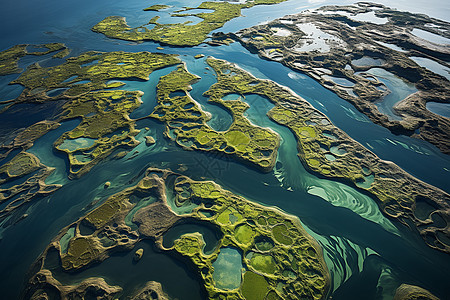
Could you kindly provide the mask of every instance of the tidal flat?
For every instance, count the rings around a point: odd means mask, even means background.
[[[36,38],[4,43],[0,57],[1,112],[4,127],[0,131],[0,219],[1,267],[12,271],[1,284],[5,297],[27,299],[95,298],[110,299],[361,299],[363,294],[375,299],[443,298],[448,294],[449,192],[445,179],[450,171],[448,154],[446,76],[448,22],[424,15],[395,10],[383,5],[363,3],[318,8],[317,4],[291,9],[297,1],[257,0],[233,2],[170,2],[149,6],[132,0],[127,9],[115,4],[98,14],[97,5],[88,6],[84,20],[73,18],[72,30],[46,29],[44,39],[35,31]],[[252,27],[235,25],[247,17]],[[281,19],[263,18],[270,11]],[[234,34],[219,31],[238,26]]]

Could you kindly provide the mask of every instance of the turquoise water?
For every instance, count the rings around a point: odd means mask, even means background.
[[[186,63],[188,71],[202,78],[197,82],[193,84],[193,89],[190,93],[193,98],[198,102],[199,102],[203,110],[211,114],[211,119],[206,123],[213,129],[219,131],[227,131],[233,121],[231,113],[223,107],[207,101],[209,99],[202,94],[207,91],[211,85],[217,82],[215,72],[206,64],[206,58],[199,59],[195,59],[192,57],[187,56],[183,58]]]
[[[242,271],[242,255],[236,248],[228,247],[226,248],[221,248],[219,254],[217,258],[213,263],[214,272],[213,273],[213,277],[215,285],[217,288],[225,290],[231,290],[235,289],[239,287],[241,283]]]
[[[380,286],[389,290],[385,280],[380,280],[383,270],[392,269],[390,277],[396,284],[403,282],[417,283],[442,297],[450,293],[447,281],[450,264],[448,257],[425,246],[421,240],[396,222],[384,218],[371,198],[346,185],[314,176],[305,170],[298,159],[295,138],[289,130],[270,121],[264,114],[273,106],[265,99],[249,95],[244,99],[252,107],[245,113],[254,124],[273,128],[282,138],[277,167],[273,173],[263,174],[233,161],[227,157],[183,150],[163,136],[164,126],[156,121],[148,120],[138,121],[138,128],[148,127],[157,144],[147,148],[143,142],[136,148],[138,155],[132,153],[119,160],[105,160],[80,179],[72,181],[67,180],[67,161],[64,153],[54,151],[51,146],[62,133],[75,127],[78,121],[70,121],[38,140],[30,151],[56,170],[46,182],[64,184],[62,188],[50,196],[25,208],[18,213],[29,213],[29,217],[14,226],[0,229],[1,246],[0,269],[10,271],[9,276],[0,281],[3,296],[13,300],[20,290],[28,268],[59,230],[85,214],[93,200],[104,201],[108,196],[137,183],[146,167],[153,166],[176,170],[182,165],[186,167],[185,174],[195,179],[213,179],[231,191],[268,206],[276,206],[291,214],[298,216],[307,229],[324,246],[324,253],[333,278],[334,299],[362,299],[357,295]],[[194,60],[192,56],[200,53],[230,60],[260,78],[269,78],[289,87],[327,115],[339,127],[382,158],[394,162],[421,179],[449,191],[448,182],[450,159],[428,143],[402,136],[395,136],[385,129],[372,123],[349,104],[301,73],[293,79],[288,74],[293,71],[279,64],[259,59],[237,44],[229,46],[213,47],[202,45],[190,48],[165,47],[165,52],[181,54],[190,72],[203,78],[193,85],[191,94],[213,117],[208,124],[218,130],[227,130],[232,119],[228,112],[219,106],[207,102],[203,94],[215,80],[213,71],[205,69],[204,59]],[[73,49],[72,56],[88,50],[115,51],[156,51],[158,44],[149,42],[140,44],[108,39],[89,30],[93,25],[108,15],[125,15],[132,26],[141,25],[158,13],[141,11],[150,4],[135,0],[126,3],[82,0],[76,4],[52,0],[31,2],[6,0],[3,4],[0,14],[9,26],[0,28],[2,49],[20,43],[64,42]],[[59,274],[58,279],[64,282],[76,281],[86,276],[104,276],[109,283],[120,284],[128,291],[148,280],[160,280],[166,292],[180,299],[195,299],[204,298],[195,275],[185,266],[170,256],[154,250],[151,243],[142,242],[134,248],[144,247],[144,259],[136,264],[132,263],[133,252],[115,255],[101,264],[74,276]],[[229,22],[220,31],[233,31],[277,17],[322,5],[323,3],[304,1],[288,1],[273,7],[262,6],[242,11],[245,16]],[[222,248],[220,257],[227,258],[232,264],[219,267],[219,258],[215,263],[215,281],[224,288],[235,288],[240,282],[241,255],[236,249]],[[147,82],[127,81],[125,89],[144,91],[143,104],[132,114],[132,118],[141,118],[151,113],[156,102],[156,86],[158,77],[169,73],[174,67],[155,71]],[[3,116],[2,133],[17,124],[24,127],[52,114],[54,106],[42,106],[38,117],[24,110],[29,106],[20,107],[14,112],[22,115],[7,114]],[[420,1],[390,3],[384,2],[388,5],[415,10],[419,7],[434,16],[448,17],[448,9],[433,8],[429,1],[424,7]],[[6,81],[0,81],[1,92],[13,97],[20,92],[20,87],[6,87]],[[185,231],[195,232],[190,228],[173,232],[173,240]],[[181,7],[186,2],[168,1],[169,5]],[[225,269],[230,278],[219,280]],[[111,181],[110,189],[103,189],[105,181]],[[393,93],[404,90],[392,84]],[[188,6],[194,6],[202,1],[190,1]],[[329,155],[339,155],[339,149],[334,149]],[[335,4],[351,2],[335,0]],[[15,18],[18,10],[22,18]],[[138,139],[144,141],[142,132]],[[26,66],[32,62],[20,62]]]
[[[81,120],[77,119],[62,122],[61,126],[55,130],[49,132],[36,141],[32,147],[27,151],[34,154],[35,154],[43,164],[56,169],[45,181],[48,184],[63,184],[68,182],[67,177],[69,173],[68,171],[69,165],[67,159],[67,154],[64,153],[55,149],[53,145],[56,140],[65,132],[72,130],[79,124]]]
[[[58,146],[59,149],[64,150],[75,151],[79,149],[85,149],[90,147],[95,144],[95,139],[85,138],[77,138],[79,139],[70,140],[66,139],[60,146]]]

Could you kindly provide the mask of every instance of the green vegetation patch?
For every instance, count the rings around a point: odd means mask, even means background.
[[[62,266],[66,269],[76,269],[86,265],[92,262],[99,253],[98,247],[95,245],[96,241],[90,238],[81,237],[72,239],[69,243],[68,253],[62,258]]]
[[[140,143],[134,137],[139,131],[135,129],[134,122],[128,116],[133,110],[140,106],[141,92],[136,92],[117,90],[106,91],[92,92],[87,94],[65,105],[62,119],[64,120],[82,117],[81,123],[74,129],[63,134],[55,143],[55,148],[68,154],[70,165],[70,177],[77,177],[81,176],[119,147],[124,148],[131,148]],[[92,143],[85,143],[86,146],[73,149],[62,146],[68,141],[76,141],[82,139],[89,139]]]
[[[67,227],[61,233],[59,237],[54,239],[60,244],[60,254],[62,262],[62,267],[67,271],[72,271],[87,267],[94,262],[101,261],[109,257],[110,253],[119,250],[131,250],[139,238],[139,233],[131,229],[127,224],[127,218],[131,212],[136,213],[149,208],[156,213],[151,214],[153,224],[158,224],[159,228],[152,228],[156,231],[167,224],[173,225],[175,222],[166,222],[169,217],[169,214],[159,214],[158,207],[161,203],[157,203],[150,201],[145,205],[138,206],[139,202],[130,202],[130,199],[141,198],[148,198],[153,197],[158,194],[156,191],[159,187],[160,182],[156,181],[153,177],[144,177],[137,185],[119,192],[111,196],[102,204],[74,223]],[[70,238],[66,253],[61,244],[62,237],[66,237]],[[69,235],[67,233],[74,228],[79,228]],[[160,220],[155,220],[159,216]],[[141,236],[145,238],[145,233]]]
[[[108,81],[118,79],[133,79],[148,80],[149,74],[155,70],[176,64],[180,62],[176,55],[144,52],[135,53],[119,52],[111,52],[107,53],[91,51],[81,54],[80,56],[68,58],[65,63],[53,67],[45,68],[37,66],[28,69],[16,80],[11,83],[24,85],[25,89],[22,95],[31,96],[39,96],[41,101],[51,99],[50,91],[60,89],[67,89],[63,93],[58,95],[57,98],[73,97],[81,95],[91,91],[117,87],[117,82],[108,83]],[[20,99],[19,100],[25,101],[28,99]]]
[[[147,11],[158,11],[172,7],[168,5],[164,5],[158,4],[157,5],[153,5],[142,10]]]
[[[134,128],[134,121],[128,117],[131,112],[140,106],[142,93],[137,91],[109,90],[119,88],[125,83],[111,80],[122,79],[131,79],[148,80],[149,74],[155,70],[176,64],[180,62],[176,55],[144,52],[135,53],[119,52],[104,53],[91,51],[84,53],[77,57],[68,58],[65,63],[53,67],[43,68],[37,65],[28,69],[17,79],[11,83],[24,85],[25,89],[20,96],[3,109],[7,109],[13,105],[25,102],[34,102],[41,103],[46,101],[63,100],[68,100],[63,107],[63,112],[59,117],[58,121],[78,118],[82,119],[81,123],[72,131],[64,133],[55,143],[56,148],[67,153],[70,165],[70,172],[69,177],[75,178],[84,174],[119,147],[126,148],[135,147],[139,142],[134,138],[139,131]],[[64,145],[85,139],[95,139],[94,143],[84,148],[76,149],[68,149]],[[34,132],[38,129],[35,124]]]
[[[375,196],[383,213],[393,218],[415,223],[428,245],[432,247],[446,252],[450,252],[450,244],[436,236],[441,235],[448,236],[448,232],[437,222],[426,229],[422,227],[423,223],[414,216],[416,202],[425,199],[436,207],[435,213],[449,225],[450,220],[446,212],[449,208],[450,195],[413,177],[393,163],[384,161],[352,139],[341,130],[334,126],[326,116],[313,107],[305,100],[288,89],[268,80],[258,79],[235,65],[222,60],[208,58],[207,62],[216,71],[218,78],[218,83],[214,85],[205,94],[210,96],[211,101],[221,103],[224,96],[231,93],[243,95],[252,93],[260,95],[274,103],[275,107],[268,112],[269,118],[278,123],[289,128],[295,135],[298,141],[299,156],[303,163],[312,171],[330,178],[343,179],[357,187],[366,191]],[[282,225],[278,225],[273,228],[273,237],[282,243],[290,244],[291,242],[285,233],[285,229]],[[337,155],[332,154],[332,149],[341,149],[341,154]],[[257,222],[264,222],[261,218]],[[270,222],[273,226],[277,223]]]
[[[260,251],[266,251],[271,250],[274,246],[274,241],[269,237],[263,236],[259,236],[255,238],[255,243],[256,249],[258,249]],[[266,224],[261,224],[264,225]]]
[[[275,164],[277,151],[280,141],[279,136],[271,130],[253,125],[243,114],[250,107],[240,100],[216,102],[229,110],[233,117],[233,122],[227,131],[221,132],[212,129],[206,122],[211,118],[190,95],[191,84],[199,79],[198,77],[188,72],[184,66],[180,66],[178,69],[165,76],[161,77],[157,87],[158,104],[150,116],[164,122],[167,126],[166,135],[184,148],[206,151],[215,151],[234,156],[241,160],[252,164],[265,171],[271,170]]]
[[[17,73],[21,71],[18,66],[19,59],[25,56],[30,55],[40,56],[48,54],[54,52],[62,50],[62,51],[54,55],[54,57],[59,57],[65,54],[68,50],[64,44],[60,43],[48,43],[50,44],[34,45],[30,45],[24,44],[16,45],[10,48],[0,52],[0,76],[5,75]],[[26,48],[32,46],[43,49],[31,52],[29,52]]]
[[[204,20],[192,26],[191,21],[173,24],[162,24],[158,23],[159,16],[152,19],[146,24],[135,28],[129,27],[124,17],[113,16],[107,17],[92,28],[93,32],[98,32],[112,38],[134,41],[150,40],[167,44],[181,46],[193,46],[201,44],[207,37],[210,32],[222,27],[225,23],[241,15],[241,9],[263,4],[276,4],[286,0],[255,0],[240,4],[223,1],[217,2],[204,2],[195,8],[187,8],[171,14],[172,17],[195,16]],[[190,9],[203,9],[212,10],[212,12],[189,14]],[[154,5],[143,10],[150,10],[154,11],[163,9],[165,5]],[[144,27],[153,23],[155,27],[151,29]]]
[[[210,181],[194,181],[180,175],[175,183],[191,191],[189,198],[200,200],[200,205],[192,210],[191,216],[197,219],[211,222],[215,225],[220,226],[223,236],[217,249],[208,256],[204,256],[200,248],[192,254],[192,247],[183,248],[177,247],[177,251],[189,258],[198,268],[203,279],[210,298],[217,299],[222,296],[231,298],[252,297],[263,297],[270,291],[283,298],[289,295],[299,295],[303,292],[310,293],[314,290],[314,297],[319,299],[325,295],[328,287],[328,276],[321,257],[320,248],[306,235],[298,221],[275,209],[268,208],[258,205],[236,196]],[[217,287],[211,279],[212,273],[212,264],[216,259],[219,250],[224,247],[238,248],[242,253],[242,264],[247,269],[253,270],[262,274],[247,275],[249,279],[246,284],[244,274],[244,282],[239,290],[224,291]],[[202,212],[206,207],[215,214],[206,218]],[[298,280],[312,286],[305,291],[305,287],[294,283]],[[284,284],[286,288],[281,291],[276,290],[279,284]],[[274,229],[277,239],[270,238]],[[273,220],[274,225],[269,224],[268,219]],[[236,216],[232,223],[232,215]],[[288,275],[285,270],[291,270]],[[309,252],[309,248],[316,249]],[[284,227],[278,230],[279,225]],[[258,221],[265,218],[264,222]],[[307,269],[302,265],[307,264]],[[247,270],[246,274],[252,272]]]
[[[26,152],[21,152],[14,157],[11,161],[4,165],[0,167],[0,183],[9,178],[20,177],[33,172],[40,168],[40,164],[39,159],[34,155],[30,153]]]
[[[282,224],[277,224],[279,225],[275,225],[272,229],[272,233],[275,240],[283,244],[287,245],[291,245],[293,241],[292,242],[292,238],[289,237],[289,233],[287,229],[286,225]]]
[[[255,231],[253,228],[246,224],[243,224],[236,227],[234,237],[235,235],[236,240],[241,244],[247,244],[251,243],[255,235]]]
[[[120,212],[121,206],[120,199],[112,198],[107,201],[96,209],[87,215],[85,219],[91,224],[97,228],[100,228],[113,218],[116,213]]]
[[[263,276],[256,274],[250,271],[244,273],[242,288],[241,286],[243,296],[247,300],[258,300],[265,299],[266,294],[269,290],[268,289],[269,284]]]
[[[276,268],[275,262],[272,256],[257,253],[253,253],[252,257],[250,261],[250,265],[257,271],[262,272],[266,274],[272,274],[275,272]]]

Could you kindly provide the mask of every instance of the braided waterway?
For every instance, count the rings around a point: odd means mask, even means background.
[[[4,299],[15,299],[20,291],[28,268],[59,230],[86,213],[92,201],[100,203],[110,195],[137,183],[145,167],[152,166],[176,170],[183,166],[184,174],[195,179],[211,179],[235,193],[268,206],[276,206],[288,213],[298,216],[305,228],[323,246],[325,259],[332,276],[333,299],[362,299],[355,291],[374,290],[379,286],[388,291],[387,277],[396,285],[405,282],[419,285],[444,298],[450,291],[446,281],[450,267],[448,256],[426,247],[421,239],[401,225],[384,217],[370,197],[347,185],[318,177],[306,171],[297,156],[297,143],[292,133],[287,129],[270,121],[265,114],[271,107],[269,100],[250,94],[244,100],[252,107],[245,113],[254,124],[274,129],[282,137],[277,166],[273,173],[263,174],[223,156],[183,150],[163,136],[164,126],[156,121],[148,120],[139,121],[137,127],[141,129],[148,127],[156,142],[151,148],[142,143],[126,157],[101,163],[80,179],[67,181],[67,164],[64,157],[50,147],[63,132],[77,125],[68,122],[38,140],[30,151],[38,156],[44,164],[57,168],[47,183],[59,183],[65,185],[52,195],[21,210],[30,216],[16,225],[1,229],[0,268],[9,272],[0,283]],[[131,25],[140,25],[159,13],[140,11],[148,4],[138,0],[128,1],[125,8],[122,2],[80,1],[75,5],[58,1],[36,1],[32,3],[7,0],[0,15],[10,26],[0,29],[3,38],[0,43],[2,49],[21,43],[64,42],[73,49],[72,56],[88,50],[113,51],[153,51],[181,54],[190,72],[202,77],[189,94],[214,116],[208,125],[218,130],[226,130],[231,121],[229,113],[201,96],[215,80],[213,71],[207,70],[204,59],[194,60],[193,55],[204,54],[234,62],[257,77],[270,79],[289,87],[329,117],[333,123],[383,159],[393,161],[416,177],[448,191],[450,160],[433,146],[420,140],[394,135],[384,128],[373,124],[349,104],[302,73],[296,73],[280,64],[262,60],[238,45],[214,47],[205,45],[189,48],[173,48],[165,46],[165,50],[157,50],[158,44],[147,42],[138,44],[108,39],[89,30],[93,25],[108,15],[125,15]],[[63,283],[75,283],[88,276],[104,276],[108,283],[122,285],[127,293],[148,280],[160,281],[168,295],[182,299],[198,299],[202,297],[198,280],[183,264],[167,254],[156,251],[150,243],[143,242],[134,248],[142,247],[145,251],[144,259],[137,264],[132,263],[132,252],[113,256],[102,263],[75,275],[60,272],[54,276]],[[274,9],[262,6],[242,11],[247,17],[234,19],[219,31],[234,31],[270,19],[321,5],[304,1],[287,1]],[[143,104],[130,116],[140,118],[151,113],[155,103],[157,78],[170,72],[172,67],[153,72],[148,82],[126,81],[126,89],[144,91]],[[22,112],[24,120],[16,120],[25,126],[38,118],[30,112]],[[12,96],[21,91],[14,87],[0,89]],[[14,115],[5,115],[3,121],[13,123]],[[186,4],[170,0],[170,5],[181,7]],[[103,189],[105,181],[111,181],[110,189]],[[202,231],[196,227],[179,232]],[[201,1],[191,1],[188,6],[196,6]],[[348,1],[333,1],[326,4],[341,4]],[[17,10],[21,12],[21,18],[13,18]],[[411,5],[415,10],[419,1],[412,1]],[[144,133],[137,138],[144,142]],[[434,16],[444,13],[437,9]],[[427,5],[426,9],[431,10],[433,5]]]

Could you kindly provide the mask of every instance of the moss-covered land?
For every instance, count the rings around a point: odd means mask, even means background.
[[[54,121],[45,120],[36,123],[24,129],[20,130],[15,134],[14,138],[11,142],[2,144],[0,146],[0,163],[10,155],[12,151],[24,150],[28,150],[33,144],[36,140],[48,132],[59,127],[61,125]]]
[[[279,62],[291,68],[305,73],[336,94],[354,105],[356,109],[368,116],[372,121],[387,128],[396,134],[402,134],[425,140],[435,145],[444,153],[450,153],[450,120],[442,116],[432,113],[426,109],[426,102],[449,103],[449,81],[444,77],[416,64],[410,57],[424,57],[446,66],[449,59],[448,46],[435,44],[419,38],[412,33],[415,28],[441,36],[450,38],[450,23],[428,17],[424,15],[397,11],[381,5],[361,2],[351,6],[327,6],[312,12],[304,12],[294,15],[289,15],[265,24],[242,30],[233,36],[252,52],[257,53],[263,58]],[[379,68],[391,73],[408,83],[414,84],[418,91],[395,105],[393,109],[398,118],[391,117],[379,111],[377,104],[390,92],[381,79],[368,73],[373,68]],[[372,23],[369,18],[367,22],[354,20],[363,14],[374,14],[374,19],[381,24]]]
[[[185,235],[175,242],[174,249],[182,255],[192,261],[199,269],[204,280],[206,288],[210,298],[244,299],[325,299],[328,288],[328,275],[322,259],[320,249],[302,228],[298,220],[276,210],[251,203],[222,189],[216,184],[212,182],[196,182],[184,177],[179,177],[174,187],[180,194],[187,191],[188,196],[184,195],[184,201],[200,201],[200,205],[193,210],[192,216],[197,219],[206,220],[220,227],[223,236],[217,249],[211,255],[205,255],[202,250],[203,240],[197,235]],[[217,284],[212,277],[214,270],[212,264],[216,259],[221,250],[227,246],[242,251],[242,263],[246,270],[243,274],[243,281],[238,289],[227,291],[217,288]]]
[[[242,95],[254,93],[263,96],[273,102],[275,106],[268,114],[271,119],[280,124],[288,127],[295,135],[298,141],[299,156],[302,162],[309,170],[327,177],[343,180],[373,195],[376,199],[383,213],[406,224],[414,224],[429,246],[445,252],[450,252],[450,246],[448,242],[450,235],[450,195],[413,177],[392,162],[383,161],[374,154],[352,139],[341,130],[334,126],[326,116],[311,106],[307,101],[296,95],[290,90],[271,81],[258,79],[236,66],[225,61],[208,58],[208,63],[216,72],[218,76],[218,83],[212,86],[206,94],[211,95],[211,100],[218,99],[229,93],[237,93]]]
[[[99,52],[92,51],[81,54],[80,56],[68,58],[65,63],[53,67],[45,68],[36,65],[21,74],[19,78],[11,83],[24,85],[25,89],[22,93],[12,104],[27,102],[35,102],[40,103],[50,100],[71,99],[89,92],[99,90],[106,89],[119,88],[125,84],[118,81],[112,81],[122,79],[147,80],[150,73],[155,70],[179,63],[181,61],[174,55],[144,52],[135,53],[119,52]]]
[[[23,129],[11,132],[11,136],[0,147],[0,203],[4,207],[0,211],[0,222],[12,215],[9,222],[2,224],[6,227],[21,219],[20,215],[13,213],[26,204],[39,199],[55,191],[61,185],[46,185],[45,180],[51,173],[53,169],[41,164],[36,156],[25,151],[32,147],[34,142],[48,132],[59,127],[61,122],[72,119],[80,119],[80,124],[74,129],[63,134],[55,143],[55,148],[68,154],[69,164],[69,178],[76,178],[86,173],[95,165],[118,149],[127,150],[140,143],[134,138],[139,131],[134,128],[134,120],[129,119],[129,114],[140,105],[142,92],[117,90],[125,84],[116,79],[147,80],[151,71],[180,63],[176,55],[156,54],[145,52],[136,53],[116,52],[107,53],[97,52],[86,52],[77,57],[68,58],[65,63],[52,67],[44,68],[36,64],[29,68],[11,83],[22,84],[25,88],[19,97],[8,102],[2,111],[6,111],[13,105],[24,103],[34,103],[38,104],[50,101],[61,101],[59,112],[53,120],[43,120]],[[42,55],[61,50],[54,56],[63,57],[70,51],[62,44],[55,43],[35,46],[36,52],[27,51],[27,45],[18,45],[0,53],[1,62],[9,70],[17,71],[17,61],[25,55]]]
[[[70,131],[63,134],[54,144],[57,149],[67,153],[70,165],[70,173],[69,177],[79,177],[88,171],[95,165],[111,154],[117,148],[131,149],[140,143],[134,138],[140,130],[135,129],[134,122],[128,116],[135,109],[140,106],[141,102],[140,97],[143,93],[134,91],[112,90],[108,91],[91,92],[68,103],[63,107],[64,111],[61,120],[66,120],[74,118],[82,118],[81,123],[77,127]]]
[[[66,102],[62,107],[62,113],[55,119],[59,122],[80,117],[82,122],[72,131],[64,133],[55,143],[56,148],[67,153],[70,164],[70,178],[78,177],[89,171],[92,167],[110,154],[117,148],[131,148],[139,143],[133,138],[139,131],[134,128],[134,121],[128,117],[133,110],[140,106],[142,93],[138,91],[130,92],[116,89],[125,84],[114,80],[121,79],[147,80],[150,73],[155,70],[179,63],[180,61],[175,55],[157,54],[145,52],[136,53],[116,52],[105,53],[97,52],[86,52],[77,57],[68,58],[63,64],[48,68],[43,68],[37,65],[23,73],[14,83],[23,85],[25,88],[21,95],[7,106],[5,110],[20,103],[40,103],[57,100]],[[45,122],[40,122],[25,130],[28,135],[41,135],[55,126]],[[9,147],[9,151],[18,145]]]
[[[205,151],[219,151],[255,165],[262,170],[267,171],[271,170],[275,164],[280,140],[278,135],[270,129],[254,126],[243,114],[249,107],[246,103],[240,100],[232,100],[224,101],[218,98],[210,99],[216,103],[225,107],[233,115],[233,122],[227,131],[215,131],[205,123],[211,118],[203,111],[200,106],[189,94],[190,84],[196,81],[198,77],[188,72],[184,66],[180,66],[178,69],[161,78],[157,88],[158,105],[150,116],[167,123],[166,135],[177,142],[181,147]]]
[[[23,176],[27,174],[31,173],[35,171],[39,168],[39,159],[32,154],[26,152],[22,152],[12,158],[12,160],[1,167],[0,168],[0,184],[7,180],[5,179],[10,179]]]
[[[329,275],[324,262],[320,246],[306,233],[300,224],[299,220],[274,208],[263,207],[235,195],[210,181],[194,181],[184,176],[167,171],[149,168],[144,177],[138,184],[112,196],[97,208],[60,232],[36,263],[36,272],[30,280],[25,294],[43,293],[55,286],[54,279],[44,265],[47,256],[57,250],[61,259],[61,266],[64,270],[73,271],[91,266],[95,262],[103,261],[116,251],[130,251],[137,242],[144,239],[153,239],[161,250],[182,260],[197,272],[210,299],[253,299],[260,296],[270,299],[325,299],[329,286]],[[232,247],[239,250],[245,270],[237,270],[243,278],[242,283],[233,290],[220,290],[213,278],[214,269],[213,264],[225,247]],[[188,224],[197,220],[213,224],[221,233],[221,237],[216,248],[209,255],[203,252],[204,240],[200,233],[183,235],[169,248],[165,248],[162,243],[164,233],[176,224]],[[195,209],[188,213],[179,216],[171,209],[168,202],[172,202],[181,204],[188,203],[196,203]],[[136,211],[132,209],[149,199],[154,199],[150,204],[142,206]],[[132,220],[137,229],[133,230],[127,220]],[[44,280],[38,283],[37,275]],[[46,278],[39,274],[47,274]]]
[[[54,55],[54,57],[61,58],[65,57],[69,53],[67,48],[64,44],[60,43],[48,43],[50,44],[34,45],[22,44],[14,46],[1,52],[0,53],[0,76],[5,75],[17,73],[21,72],[18,66],[19,59],[27,55],[31,55],[40,56],[48,54],[53,52],[60,51]],[[28,48],[30,47],[34,47],[38,49],[35,51],[29,51]]]
[[[153,5],[142,10],[147,11],[158,11],[169,8],[171,7],[167,5],[155,4],[157,5]]]
[[[57,185],[49,185],[45,184],[45,179],[53,172],[53,168],[50,168],[42,164],[36,156],[26,151],[33,145],[34,141],[46,133],[58,127],[59,123],[51,121],[43,121],[32,125],[24,130],[19,131],[10,143],[0,145],[0,204],[3,208],[0,211],[0,222],[7,218],[26,204],[36,200],[57,190],[61,186]],[[4,227],[11,225],[21,220],[25,214],[20,215],[16,214],[10,219],[11,221],[3,224]]]
[[[204,2],[195,8],[186,8],[170,15],[176,17],[195,16],[204,20],[192,26],[191,21],[173,24],[162,24],[158,23],[159,17],[152,18],[147,24],[134,28],[129,27],[124,17],[112,16],[106,18],[94,26],[92,30],[103,34],[111,38],[133,41],[138,41],[149,40],[177,46],[193,46],[201,44],[207,37],[210,32],[221,27],[227,22],[241,15],[241,9],[264,4],[276,4],[286,0],[255,0],[244,3],[216,2]],[[212,12],[198,13],[188,13],[193,9],[201,9],[212,10]],[[144,10],[158,10],[163,9],[158,5],[154,5]],[[154,28],[149,29],[145,26],[154,24]]]

